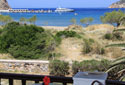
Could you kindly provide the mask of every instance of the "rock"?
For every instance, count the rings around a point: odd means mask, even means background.
[[[121,0],[117,2],[112,4],[112,5],[109,6],[109,8],[125,8],[125,0]]]
[[[0,10],[6,10],[10,9],[10,5],[9,7],[7,0],[0,0]]]

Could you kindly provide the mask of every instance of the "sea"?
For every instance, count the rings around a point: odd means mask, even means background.
[[[100,16],[105,16],[103,15],[107,12],[112,12],[114,10],[118,11],[120,9],[116,8],[71,8],[75,10],[74,12],[57,13],[53,11],[57,8],[26,8],[24,9],[34,10],[42,10],[40,9],[47,10],[51,10],[54,12],[50,13],[0,13],[3,15],[9,15],[14,19],[12,20],[19,21],[21,17],[30,18],[34,15],[38,16],[37,17],[36,25],[41,26],[68,26],[72,24],[70,21],[73,17],[74,18],[77,20],[77,24],[79,25],[83,25],[84,27],[84,25],[80,23],[80,19],[87,17],[91,17],[95,20],[91,23],[89,24],[102,24],[101,19],[100,21]],[[121,8],[120,10],[122,10],[125,14],[125,8]],[[20,9],[18,8],[13,8],[16,9]],[[25,8],[21,8],[23,9]]]

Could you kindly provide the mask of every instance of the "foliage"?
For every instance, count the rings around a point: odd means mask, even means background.
[[[125,16],[125,14],[120,10],[118,11],[114,11],[107,13],[105,13],[105,15],[100,17],[102,22],[104,23],[117,24],[118,27],[122,21],[121,20],[122,17]]]
[[[87,27],[89,24],[90,23],[93,21],[93,18],[91,17],[87,17],[89,18],[84,18],[80,20],[81,23],[86,25]]]
[[[121,28],[123,29],[117,29],[113,31],[115,32],[124,32],[125,30],[125,28]]]
[[[105,71],[109,68],[110,62],[111,61],[105,60],[100,60],[102,61],[94,60],[85,60],[81,62],[76,61],[74,62],[73,63],[72,68],[73,74],[75,74],[80,71],[102,71],[100,72]]]
[[[27,19],[23,17],[21,19],[20,17],[20,22],[25,23],[27,22]]]
[[[61,31],[57,32],[55,36],[54,37],[55,41],[56,40],[57,45],[59,45],[61,43],[62,39],[62,38],[66,38],[71,37],[81,38],[81,36],[74,31]]]
[[[50,74],[56,76],[64,76],[69,74],[69,63],[64,61],[56,60],[52,61],[51,61],[49,65],[50,70]]]
[[[109,74],[111,78],[121,80],[123,79],[125,75],[124,76],[125,72],[125,57],[121,57],[123,58],[119,58],[115,60],[114,60],[110,67],[107,71]],[[115,74],[113,75],[110,74],[114,72],[115,70]]]
[[[84,54],[93,53],[94,55],[94,53],[102,55],[105,53],[105,49],[97,42],[90,38],[88,39],[83,39],[84,43],[83,48],[83,52]]]
[[[34,23],[34,25],[37,19],[36,15],[35,15],[29,19],[27,20],[31,23]]]
[[[92,50],[91,44],[93,44],[88,41],[88,40],[84,40],[84,46],[83,50],[84,48],[83,52],[86,53],[88,53],[92,51]]]
[[[80,62],[76,61],[74,61],[72,65],[72,71],[73,75],[80,71],[81,67],[81,66]]]
[[[123,35],[122,37],[123,33],[121,32],[113,32],[113,38],[116,40],[123,40]]]
[[[9,15],[5,16],[4,15],[0,15],[0,21],[2,24],[3,25],[8,23],[12,21],[12,19]]]
[[[74,31],[59,31],[61,32],[57,32],[56,36],[59,37],[67,37],[65,38],[72,37],[79,37],[79,35]]]
[[[71,23],[76,24],[77,20],[74,18],[73,17],[70,21]]]
[[[32,17],[28,19],[23,17],[20,18],[20,22],[24,23],[29,22],[31,24],[35,24],[36,20],[37,20],[37,16],[35,15],[33,16]]]
[[[122,18],[121,16],[120,22],[122,23],[119,24],[125,26],[125,14]]]
[[[104,36],[105,39],[111,40],[113,37],[112,33],[106,33]]]
[[[121,43],[117,44],[112,44],[105,46],[108,47],[125,47],[125,43]]]
[[[112,33],[106,33],[104,36],[105,39],[112,40],[123,40],[123,35],[122,37],[123,33],[119,31],[115,31]]]
[[[84,54],[89,53],[93,50],[92,45],[95,41],[92,39],[83,39],[84,43],[83,52],[86,53]]]
[[[13,22],[8,24],[4,27],[4,28],[2,33],[0,37],[0,52],[4,52],[9,53],[16,58],[23,59],[33,59],[42,58],[48,56],[49,54],[54,48],[55,41],[52,35],[51,34],[51,33],[46,32],[43,28],[35,26],[36,25],[21,25],[17,22]]]

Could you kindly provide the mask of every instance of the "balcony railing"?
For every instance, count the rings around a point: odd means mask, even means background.
[[[42,81],[44,80],[42,79],[46,76],[44,75],[38,75],[24,74],[20,74],[6,73],[0,73],[0,85],[1,85],[1,79],[8,79],[9,81],[9,85],[14,85],[14,80],[21,80],[22,84],[22,85],[26,85],[26,81],[34,81],[34,83],[38,83]],[[62,83],[64,85],[68,85],[66,84],[71,83],[72,85],[73,81],[72,77],[60,77],[52,76],[48,76],[50,79],[52,84],[53,82],[56,83]],[[125,82],[111,80],[107,80],[106,83],[106,85],[125,85]]]

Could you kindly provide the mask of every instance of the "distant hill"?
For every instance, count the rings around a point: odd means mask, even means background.
[[[9,7],[7,0],[0,0],[0,10],[5,10],[10,9],[10,5]]]
[[[112,4],[112,5],[109,6],[109,8],[125,8],[125,0],[121,0],[117,2]]]

